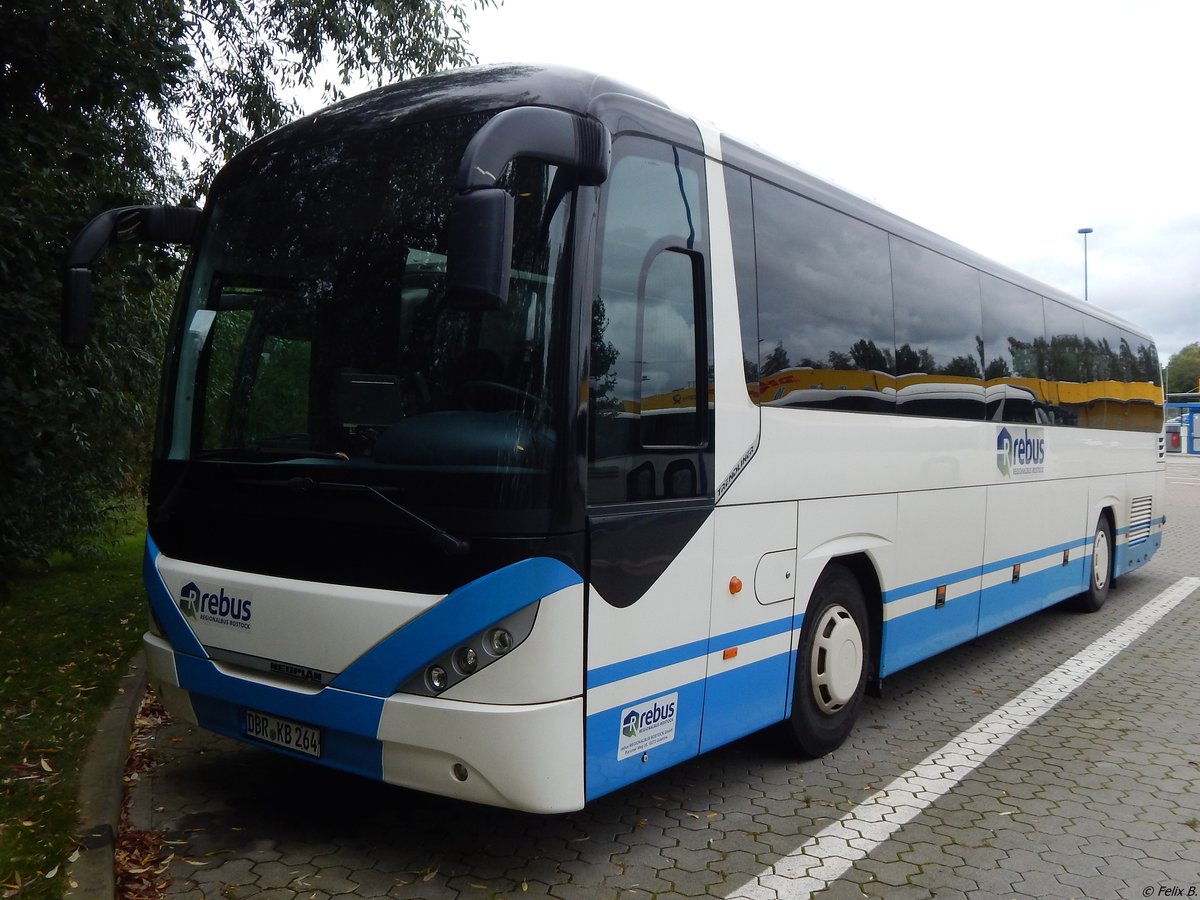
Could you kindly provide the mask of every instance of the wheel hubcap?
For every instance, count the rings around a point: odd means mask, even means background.
[[[1110,560],[1110,551],[1108,541],[1107,532],[1102,529],[1097,531],[1095,538],[1093,552],[1093,583],[1097,589],[1103,589],[1108,579]]]
[[[854,697],[860,681],[864,656],[862,635],[854,618],[844,607],[836,604],[826,609],[818,623],[810,665],[810,674],[814,700],[823,712],[831,714],[839,710]]]

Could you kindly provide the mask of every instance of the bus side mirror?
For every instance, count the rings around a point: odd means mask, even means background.
[[[524,156],[574,170],[581,185],[599,185],[606,180],[611,164],[611,134],[599,120],[552,108],[527,106],[508,109],[495,114],[471,139],[460,162],[447,232],[447,300],[457,308],[496,309],[506,302],[510,275],[515,201],[509,193],[495,184],[510,162]]]
[[[64,263],[61,333],[61,342],[69,349],[79,349],[85,344],[89,327],[93,299],[91,279],[91,266],[97,256],[112,244],[135,243],[170,244],[190,245],[194,243],[202,210],[192,207],[150,206],[131,206],[109,210],[93,218],[77,235],[68,249]]]
[[[89,329],[93,299],[90,268],[67,268],[64,273],[64,289],[61,322],[61,341],[64,346],[73,350],[82,348],[86,342]]]
[[[447,232],[447,298],[454,309],[496,309],[506,302],[510,277],[515,205],[513,196],[501,188],[484,188],[453,197]]]

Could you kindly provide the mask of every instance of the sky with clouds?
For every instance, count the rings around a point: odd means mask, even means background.
[[[1095,229],[1088,239],[1088,299],[1152,331],[1163,359],[1200,336],[1200,2],[1192,0],[1009,0],[1003,4],[958,0],[745,0],[739,3],[667,2],[663,0],[505,0],[502,7],[470,12],[468,41],[481,62],[562,63],[615,77],[657,95],[665,102],[959,243],[1081,298],[1084,292],[1083,226]]]

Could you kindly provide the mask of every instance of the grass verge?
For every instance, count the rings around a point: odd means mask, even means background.
[[[81,760],[101,714],[108,706],[143,633],[146,618],[140,574],[142,549],[141,531],[132,526],[115,541],[113,553],[105,559],[59,560],[47,572],[10,575],[8,601],[0,607],[0,897],[59,898],[64,893],[66,864],[75,847],[76,811]]]

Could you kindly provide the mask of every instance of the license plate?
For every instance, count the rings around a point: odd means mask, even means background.
[[[243,728],[245,735],[250,738],[316,758],[321,756],[322,748],[322,733],[319,728],[248,709],[244,711]]]

